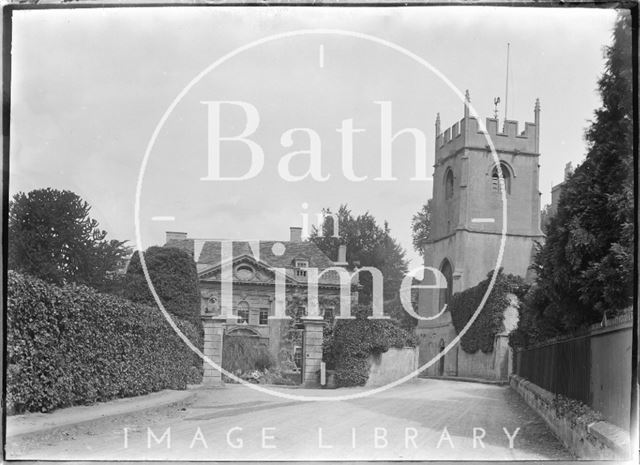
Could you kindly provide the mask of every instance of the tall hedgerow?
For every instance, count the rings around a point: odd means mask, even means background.
[[[184,389],[188,383],[199,383],[199,374],[193,365],[193,354],[156,309],[134,303],[112,295],[102,294],[87,286],[67,285],[60,287],[46,283],[39,279],[9,271],[7,287],[7,339],[6,406],[9,414],[28,412],[46,412],[58,408],[144,394],[164,389]],[[196,344],[200,345],[200,334],[191,323],[176,319],[179,328]]]
[[[197,326],[201,326],[200,313],[200,297],[197,272],[195,263],[188,253],[178,248],[152,246],[144,252],[145,261],[150,278],[158,295],[166,310],[177,317],[191,322]],[[124,297],[134,302],[143,303],[156,307],[157,305],[151,293],[143,272],[139,254],[134,253],[127,269],[126,276],[126,284],[124,290]]]

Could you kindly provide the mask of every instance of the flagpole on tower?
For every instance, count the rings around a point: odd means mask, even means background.
[[[506,121],[508,118],[508,102],[509,80],[509,67],[510,43],[508,43],[507,46],[507,55],[506,74],[505,95],[505,105],[504,120]]]

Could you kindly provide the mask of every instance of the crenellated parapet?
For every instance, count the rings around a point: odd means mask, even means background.
[[[534,122],[525,122],[524,127],[520,131],[518,121],[510,120],[504,120],[501,128],[498,120],[494,118],[486,118],[483,129],[475,117],[469,116],[467,99],[465,106],[464,118],[440,132],[439,114],[436,125],[436,161],[448,157],[463,148],[483,150],[488,150],[487,136],[489,137],[497,151],[535,155],[539,154],[539,103],[537,99],[534,111]]]

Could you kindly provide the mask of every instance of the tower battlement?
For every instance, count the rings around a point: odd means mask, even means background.
[[[539,103],[537,99],[534,110],[534,122],[525,122],[523,131],[519,132],[519,122],[514,120],[505,120],[501,131],[498,120],[494,118],[486,118],[484,126],[487,132],[483,132],[477,119],[469,115],[468,99],[464,107],[464,118],[440,132],[440,122],[439,115],[436,124],[436,161],[446,157],[465,147],[469,148],[486,149],[488,145],[485,135],[489,137],[497,150],[502,151],[539,154],[539,115],[540,109]]]

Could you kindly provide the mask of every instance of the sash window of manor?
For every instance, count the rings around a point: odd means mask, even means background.
[[[244,323],[248,324],[249,320],[249,305],[247,302],[243,301],[239,303],[238,304],[236,308],[237,317],[237,322],[238,324],[242,324]]]
[[[306,306],[298,306],[295,310],[294,319],[297,321],[306,316],[307,313]]]
[[[269,309],[265,308],[261,308],[259,311],[259,325],[267,325],[268,323]]]
[[[329,322],[333,322],[335,317],[334,314],[334,307],[325,307],[323,311],[323,318],[324,320]]]

